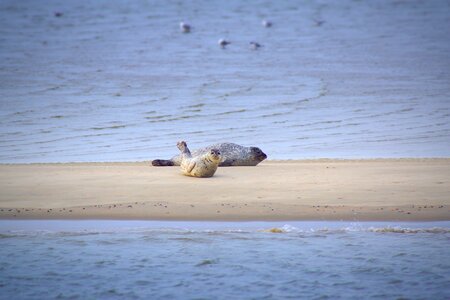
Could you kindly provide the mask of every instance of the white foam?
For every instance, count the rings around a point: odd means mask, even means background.
[[[183,233],[196,232],[213,233],[217,232],[228,233],[264,232],[274,228],[280,229],[284,233],[334,233],[357,232],[390,233],[450,233],[450,221],[428,222],[344,222],[322,221],[261,222],[232,222],[178,221],[151,221],[113,220],[20,220],[0,220],[0,233],[5,235],[9,234],[26,235],[31,233],[48,234],[56,233],[63,234],[93,234],[123,232],[164,232]]]

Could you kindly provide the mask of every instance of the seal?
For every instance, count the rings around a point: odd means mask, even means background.
[[[181,152],[181,162],[180,166],[183,174],[187,176],[198,177],[212,177],[216,171],[220,162],[221,158],[220,151],[216,149],[212,149],[204,154],[203,155],[193,156],[187,146],[186,141],[181,141],[177,143],[177,146]]]
[[[268,157],[260,148],[256,147],[246,147],[233,143],[218,143],[207,147],[198,149],[192,152],[192,156],[197,156],[202,155],[208,152],[212,149],[217,149],[221,154],[221,161],[218,166],[255,166]],[[181,154],[173,157],[169,160],[160,159],[156,159],[152,161],[152,166],[180,166],[181,162]]]

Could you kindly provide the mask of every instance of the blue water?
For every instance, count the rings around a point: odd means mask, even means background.
[[[450,222],[422,223],[356,223],[334,222],[242,223],[97,221],[2,221],[0,240],[0,298],[7,299],[273,299],[449,299],[450,293]],[[266,231],[274,227],[282,229],[283,233],[272,233]]]
[[[0,162],[134,161],[168,157],[177,154],[176,141],[184,139],[194,148],[225,141],[258,146],[273,159],[407,157],[450,157],[450,1],[352,1],[268,1],[264,0],[162,1],[66,1],[2,0],[0,4]],[[181,34],[178,26],[181,21],[192,24],[191,34]],[[216,43],[221,37],[233,42],[225,50]],[[251,40],[264,45],[258,52],[248,48]],[[270,29],[261,26],[262,19],[269,19],[274,23]],[[55,12],[63,12],[63,17],[54,17]]]

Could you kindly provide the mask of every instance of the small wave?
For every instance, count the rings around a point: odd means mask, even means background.
[[[115,126],[99,127],[93,127],[90,129],[95,130],[101,130],[114,129],[118,129],[128,127],[125,125],[113,125]]]
[[[220,261],[213,259],[206,259],[202,261],[195,265],[198,267],[210,265],[215,264],[216,264]]]
[[[20,235],[10,234],[0,234],[0,239],[4,239],[17,237]]]
[[[33,110],[26,110],[24,111],[19,111],[12,114],[12,115],[16,116],[18,115],[22,115],[36,112]]]
[[[206,105],[204,103],[201,103],[192,105],[184,106],[180,107],[183,109],[184,108],[192,109],[193,108],[200,108]]]
[[[413,233],[450,234],[450,227],[448,222],[433,224],[415,224],[416,228],[407,223],[403,224],[382,224],[346,223],[320,222],[311,224],[298,222],[286,223],[269,222],[265,224],[247,224],[233,223],[218,225],[214,223],[195,224],[165,224],[133,227],[135,226],[112,225],[106,228],[104,222],[99,222],[99,227],[90,229],[58,230],[57,226],[51,230],[11,230],[0,232],[0,239],[20,237],[34,237],[38,236],[59,237],[68,237],[87,236],[109,234],[135,234],[140,235],[145,238],[160,234],[170,234],[169,238],[173,240],[189,242],[205,242],[200,238],[207,238],[204,236],[229,236],[230,238],[241,237],[249,237],[249,234],[269,233],[304,234],[308,236],[311,234],[318,234],[322,236],[330,234],[340,234],[364,232],[375,233]],[[192,234],[199,234],[193,237]]]
[[[106,231],[62,231],[40,230],[19,230],[17,231],[11,231],[7,233],[0,233],[0,239],[7,238],[18,238],[49,237],[53,237],[57,238],[62,237],[70,237],[87,236],[105,234],[109,233],[113,233],[113,231],[110,232]]]
[[[156,120],[163,119],[168,117],[172,117],[172,115],[168,114],[169,115],[165,115],[149,116],[145,117],[145,119],[152,120]]]
[[[203,117],[203,115],[199,114],[195,114],[191,115],[181,115],[176,117],[168,118],[165,119],[165,116],[156,118],[157,117],[147,117],[145,118],[149,120],[148,123],[167,122],[178,121],[186,119],[190,119],[199,117]]]
[[[261,230],[262,232],[281,233],[312,233],[335,234],[339,233],[362,232],[387,233],[404,233],[408,234],[421,233],[444,234],[450,233],[450,228],[435,227],[431,228],[418,228],[396,227],[372,227],[366,228],[358,226],[353,226],[338,228],[300,228],[293,226],[289,225],[285,225],[279,228],[277,227],[266,229]]]
[[[102,233],[93,231],[92,232],[86,231],[62,231],[64,232],[60,232],[52,233],[56,236],[61,237],[70,237],[83,236],[98,235]]]
[[[168,238],[168,240],[185,243],[198,244],[208,243],[209,241],[208,239],[200,237],[200,236],[191,237],[187,237],[181,236],[183,237],[172,237]]]
[[[275,112],[277,113],[265,114],[260,116],[261,118],[265,118],[272,117],[280,116],[291,113],[289,112]]]
[[[240,109],[238,110],[233,110],[219,113],[215,114],[217,116],[226,115],[245,112],[248,110],[244,109]]]
[[[446,234],[450,233],[450,228],[411,228],[391,227],[387,227],[385,228],[370,228],[367,230],[371,232],[384,233],[401,233],[412,234],[421,233]]]

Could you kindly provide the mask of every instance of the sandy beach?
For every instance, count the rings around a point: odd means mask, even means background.
[[[124,163],[15,164],[0,166],[0,219],[117,219],[190,220],[378,220],[408,220],[415,221],[438,220],[450,220],[450,159],[382,159],[376,160],[320,160],[272,161],[264,162],[256,167],[241,167],[219,168],[213,178],[201,179],[182,176],[178,167],[152,167],[148,162]]]

